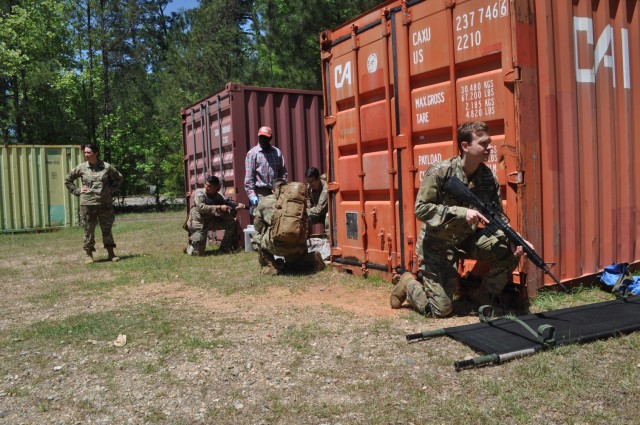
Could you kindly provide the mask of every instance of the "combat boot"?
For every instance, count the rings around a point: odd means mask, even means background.
[[[261,267],[260,273],[263,274],[269,275],[276,276],[280,274],[280,271],[277,269],[272,265],[267,265]]]
[[[413,279],[413,275],[407,272],[402,275],[399,279],[391,293],[390,298],[390,304],[392,309],[399,309],[402,305],[406,299],[407,293],[407,284],[410,279]]]
[[[258,258],[259,264],[262,268],[263,267],[270,265],[270,263],[268,259],[264,256],[262,252],[258,251]]]
[[[85,250],[85,264],[90,264],[94,262],[94,261],[91,250]]]
[[[317,272],[323,271],[326,267],[326,265],[324,261],[320,252],[316,251],[313,252],[314,267],[314,271]]]
[[[108,261],[116,262],[119,261],[120,258],[115,255],[114,250],[113,248],[107,248],[108,254]]]
[[[487,290],[485,285],[481,284],[478,288],[469,295],[469,300],[476,309],[485,305],[489,305],[493,306],[493,295]]]

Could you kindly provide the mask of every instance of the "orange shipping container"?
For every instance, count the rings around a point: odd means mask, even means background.
[[[481,120],[489,123],[494,149],[489,162],[501,185],[504,207],[513,228],[534,244],[543,259],[556,264],[553,270],[564,282],[592,280],[607,265],[618,262],[638,263],[640,259],[640,167],[634,165],[640,149],[640,106],[632,100],[640,96],[640,2],[636,0],[472,0],[462,1],[390,1],[361,16],[321,35],[325,114],[332,223],[332,262],[360,274],[372,268],[388,275],[403,270],[417,271],[418,261],[415,251],[420,225],[415,218],[414,202],[423,174],[431,163],[457,155],[455,136],[457,126],[465,121]],[[525,285],[528,296],[534,296],[542,285],[554,283],[528,262],[523,262],[514,275],[514,282]],[[482,265],[467,262],[461,266],[464,273]]]

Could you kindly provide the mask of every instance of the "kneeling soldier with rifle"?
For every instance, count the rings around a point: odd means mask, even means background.
[[[424,238],[418,238],[418,253],[422,258],[421,272],[423,279],[422,283],[414,279],[410,273],[405,273],[391,293],[390,302],[392,308],[400,308],[405,299],[420,313],[444,318],[452,313],[452,299],[458,279],[457,265],[460,258],[470,258],[489,262],[491,266],[478,289],[471,294],[471,301],[477,305],[491,304],[494,296],[500,295],[525,252],[522,246],[513,245],[500,229],[493,233],[486,228],[478,228],[479,223],[488,224],[490,220],[470,204],[446,191],[443,187],[449,178],[457,178],[483,202],[497,205],[501,212],[500,186],[494,174],[484,163],[489,157],[491,140],[486,122],[466,122],[458,128],[457,141],[460,155],[456,157],[433,164],[426,172],[416,199],[415,208],[416,217],[422,222],[421,234]],[[530,251],[534,248],[526,241],[522,240]]]
[[[221,185],[218,176],[210,176],[206,179],[204,189],[196,189],[193,198],[193,204],[190,210],[186,226],[190,234],[190,242],[183,252],[197,257],[205,254],[208,230],[224,230],[224,235],[218,253],[229,253],[236,249],[237,226],[235,216],[236,210],[245,208],[244,204],[236,203],[229,199],[225,199],[219,192]]]

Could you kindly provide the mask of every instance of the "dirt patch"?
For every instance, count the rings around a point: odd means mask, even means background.
[[[263,312],[271,311],[275,308],[284,308],[294,306],[304,308],[321,308],[330,307],[340,309],[358,316],[381,317],[398,317],[404,310],[394,310],[388,307],[388,295],[381,289],[372,290],[347,288],[336,285],[330,285],[293,291],[287,288],[277,287],[270,287],[263,293],[250,295],[238,293],[227,296],[222,296],[214,292],[177,283],[167,284],[156,284],[145,284],[139,287],[134,297],[136,302],[147,302],[153,299],[170,299],[194,305],[215,312],[236,313],[240,315],[248,310]]]

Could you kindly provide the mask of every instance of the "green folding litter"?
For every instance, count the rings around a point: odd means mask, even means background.
[[[406,335],[407,341],[416,341],[445,335],[467,345],[482,355],[471,359],[456,361],[454,365],[457,371],[487,364],[500,364],[512,359],[529,355],[551,347],[577,343],[584,343],[630,333],[640,329],[640,296],[631,296],[609,301],[515,317],[490,318],[491,307],[486,306],[480,309],[480,323],[458,326]]]

